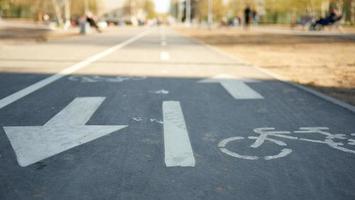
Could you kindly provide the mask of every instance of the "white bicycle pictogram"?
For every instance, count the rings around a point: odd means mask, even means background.
[[[238,136],[224,139],[219,142],[218,146],[222,152],[230,156],[242,159],[253,160],[257,160],[261,158],[266,160],[270,160],[284,157],[292,153],[292,149],[288,148],[286,143],[279,139],[285,139],[296,140],[315,143],[324,144],[328,145],[332,148],[345,152],[355,154],[355,150],[349,149],[344,147],[345,143],[336,141],[337,140],[345,140],[347,145],[355,146],[355,139],[349,139],[346,134],[333,134],[329,132],[329,128],[325,127],[302,127],[292,133],[299,134],[319,134],[326,137],[324,140],[319,140],[311,139],[300,137],[293,136],[290,131],[276,131],[275,128],[271,128],[257,128],[253,130],[259,136],[250,136],[246,138],[241,136]],[[235,141],[242,140],[244,141],[249,139],[256,140],[249,146],[254,149],[255,149],[263,145],[267,141],[277,145],[283,147],[281,151],[278,154],[261,157],[252,155],[242,155],[236,152],[229,150],[227,147],[228,144]],[[350,135],[355,137],[355,132]]]

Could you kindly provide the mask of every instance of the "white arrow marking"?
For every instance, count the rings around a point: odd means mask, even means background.
[[[230,95],[236,99],[263,99],[263,96],[248,86],[245,82],[255,82],[254,80],[248,79],[239,79],[228,77],[222,77],[218,76],[211,79],[205,79],[198,82],[203,83],[220,83]]]
[[[195,160],[189,137],[185,123],[181,107],[179,102],[173,101],[167,101],[163,103],[163,114],[164,136],[165,158],[165,163],[167,167],[175,167],[179,166],[184,167],[195,167]]]
[[[87,97],[83,98],[76,98],[67,106],[50,120],[43,126],[13,126],[3,127],[16,154],[17,160],[20,166],[25,167],[32,164],[72,148],[91,141],[111,133],[127,127],[122,125],[111,126],[103,125],[85,125],[104,100],[104,97]]]

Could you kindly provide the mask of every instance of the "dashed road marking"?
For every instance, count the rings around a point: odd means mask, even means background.
[[[160,53],[160,60],[163,61],[169,61],[170,59],[170,54],[168,52],[164,51],[163,51],[161,52]]]

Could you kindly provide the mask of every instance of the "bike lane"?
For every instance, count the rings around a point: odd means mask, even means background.
[[[262,159],[254,160],[239,159],[223,153],[217,145],[224,139],[237,136],[241,137],[258,136],[252,131],[256,128],[273,127],[279,131],[289,131],[290,135],[319,140],[325,139],[318,134],[294,133],[302,127],[328,127],[332,134],[346,134],[348,138],[355,129],[353,124],[354,114],[344,109],[281,82],[265,78],[255,81],[246,81],[249,88],[262,96],[262,98],[245,99],[226,89],[231,78],[217,78],[218,81],[202,82],[207,77],[165,77],[160,73],[156,77],[148,76],[99,75],[95,68],[103,68],[104,73],[111,72],[112,68],[129,68],[133,70],[137,63],[128,63],[129,57],[138,58],[145,55],[146,59],[139,64],[139,68],[149,68],[159,64],[159,32],[155,32],[126,47],[128,52],[133,51],[131,55],[124,56],[126,62],[111,59],[120,59],[121,50],[78,73],[86,73],[65,77],[0,110],[1,126],[42,126],[59,113],[77,97],[104,97],[104,100],[85,125],[127,125],[127,127],[90,142],[65,151],[26,167],[18,167],[14,152],[4,131],[0,134],[1,164],[1,193],[3,199],[182,199],[353,199],[354,173],[351,167],[355,161],[355,154],[340,151],[323,144],[273,137],[272,138],[285,142],[293,152],[285,157],[269,160]],[[164,129],[163,102],[179,102],[195,159],[194,167],[167,167],[164,161]],[[253,141],[241,140],[227,144],[226,148],[239,154],[263,157],[278,154],[283,147],[267,141],[258,148],[249,148]],[[182,39],[189,47],[200,49],[191,53],[191,60],[183,59],[193,68],[201,69],[201,64],[191,64],[211,53],[197,44],[170,33],[172,38],[166,35],[173,60],[175,55],[183,54],[175,43],[182,44]],[[156,71],[161,73],[170,72],[176,68],[165,64]],[[218,60],[206,59],[206,63],[225,63],[227,58],[221,56]],[[237,75],[250,78],[241,72],[248,70],[240,64]],[[216,73],[215,64],[202,66]],[[148,54],[138,50],[144,47],[150,50]],[[226,81],[225,88],[219,81]],[[355,147],[347,144],[347,148]]]

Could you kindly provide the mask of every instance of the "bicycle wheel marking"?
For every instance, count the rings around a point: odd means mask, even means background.
[[[228,143],[233,141],[240,140],[244,139],[244,137],[233,137],[222,140],[218,145],[218,146],[222,152],[233,157],[244,159],[251,160],[256,160],[260,158],[256,156],[241,155],[235,152],[228,150],[226,147]]]
[[[266,160],[270,160],[284,157],[290,154],[291,152],[292,154],[292,149],[287,148],[283,148],[285,149],[282,149],[280,153],[276,155],[272,156],[265,156],[264,159]]]
[[[238,137],[233,137],[227,138],[219,142],[218,146],[222,152],[230,156],[237,158],[249,160],[259,160],[260,158],[259,156],[243,155],[239,154],[236,152],[231,151],[226,147],[228,144],[228,143],[239,140],[250,139],[258,139],[255,137],[250,137],[248,138],[240,137],[236,136]],[[263,159],[268,160],[276,159],[279,158],[284,157],[292,153],[292,149],[287,148],[283,148],[280,153],[276,155],[268,156],[264,156]],[[281,141],[276,140],[268,138],[265,140],[267,140],[276,144],[280,146],[287,146],[287,144]]]

